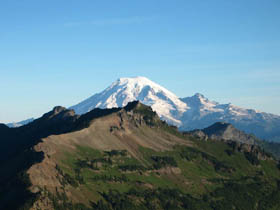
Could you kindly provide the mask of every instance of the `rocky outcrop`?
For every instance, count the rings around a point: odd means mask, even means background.
[[[199,139],[207,141],[208,140],[221,141],[225,141],[233,149],[225,151],[230,155],[236,152],[241,152],[245,154],[248,159],[255,158],[259,160],[264,160],[271,159],[272,156],[262,149],[259,144],[260,140],[255,137],[255,136],[247,134],[244,132],[237,129],[232,125],[228,123],[222,122],[218,122],[204,129],[200,130],[198,129],[185,133],[186,135],[190,135]]]
[[[201,130],[198,129],[194,130],[190,132],[185,132],[188,133],[197,138],[207,141],[208,139],[208,135]]]
[[[200,130],[199,129],[188,132],[187,133],[204,140],[212,139],[213,140],[234,141],[244,143],[251,145],[255,144],[258,140],[257,138],[252,135],[246,133],[237,129],[232,125],[228,123],[222,122],[218,122],[204,129]]]
[[[259,160],[265,160],[272,159],[274,158],[258,145],[252,145],[244,143],[232,141],[230,141],[226,143],[232,147],[232,152],[242,152],[247,156],[253,156],[257,158]]]

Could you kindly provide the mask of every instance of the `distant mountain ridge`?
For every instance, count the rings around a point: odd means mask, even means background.
[[[161,119],[172,125],[179,127],[179,129],[185,131],[204,128],[221,121],[233,124],[236,128],[246,132],[247,133],[251,133],[262,139],[280,141],[280,116],[257,111],[253,109],[244,109],[231,104],[220,104],[217,102],[211,101],[202,95],[198,93],[191,97],[181,98],[177,97],[174,93],[144,77],[135,77],[133,78],[120,78],[110,86],[100,93],[94,95],[78,104],[71,107],[70,108],[75,110],[76,113],[83,114],[95,108],[101,108],[124,107],[129,102],[137,100],[146,105],[151,106],[153,110],[157,112]]]
[[[213,124],[213,123],[221,121],[233,124],[236,128],[255,135],[259,138],[269,140],[275,140],[280,139],[280,116],[272,114],[262,112],[252,109],[246,109],[230,104],[221,104],[209,100],[201,94],[197,94],[191,97],[182,98],[181,100],[185,102],[190,108],[184,115],[181,119],[183,126],[179,129],[186,130],[201,129]]]
[[[248,134],[235,128],[232,124],[223,122],[218,122],[206,128],[202,129],[198,129],[188,132],[187,133],[204,140],[212,139],[211,140],[229,141],[233,141],[247,144],[252,145],[258,144],[261,141],[254,136]]]
[[[27,124],[35,120],[34,118],[32,118],[18,122],[15,122],[6,124],[8,127],[13,128],[22,126]]]
[[[138,100],[145,105],[151,106],[153,110],[157,112],[161,119],[165,121],[169,124],[177,126],[182,131],[188,131],[196,129],[202,129],[211,125],[217,122],[226,122],[232,124],[238,129],[255,135],[259,138],[271,141],[280,141],[280,116],[262,112],[252,109],[247,109],[241,108],[232,104],[218,104],[220,103],[208,99],[200,93],[198,93],[193,96],[184,98],[180,98],[170,91],[150,80],[144,77],[136,77],[132,78],[120,78],[103,91],[94,95],[72,107],[69,109],[74,109],[77,114],[84,114],[96,108],[102,108],[100,109],[123,107],[125,106],[130,102]],[[16,123],[10,123],[6,125],[9,127],[19,127],[27,124],[35,120],[32,118]]]

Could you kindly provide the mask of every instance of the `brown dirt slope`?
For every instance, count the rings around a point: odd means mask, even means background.
[[[165,123],[161,122],[157,115],[153,116],[153,118],[148,120],[141,113],[134,110],[130,110],[120,109],[122,110],[100,118],[94,119],[90,122],[88,127],[81,130],[69,133],[57,135],[53,135],[43,139],[43,141],[34,147],[37,152],[44,152],[44,157],[43,161],[32,166],[28,171],[32,184],[31,191],[36,192],[41,192],[40,199],[35,202],[33,209],[52,209],[51,203],[44,194],[44,189],[54,193],[62,186],[58,179],[59,175],[56,166],[65,152],[75,152],[77,145],[81,146],[85,146],[103,151],[116,149],[117,150],[127,150],[129,155],[141,161],[141,155],[139,151],[139,147],[146,147],[158,151],[171,150],[174,145],[178,144],[187,145],[191,145],[191,142],[174,135],[169,132],[162,129],[162,125],[167,126]],[[79,189],[74,190],[69,188],[69,190],[65,193],[75,201],[81,201]],[[136,106],[144,106],[140,104]]]

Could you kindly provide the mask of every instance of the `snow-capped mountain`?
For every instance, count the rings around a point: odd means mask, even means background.
[[[225,122],[233,124],[237,128],[246,132],[254,134],[260,138],[274,140],[280,139],[280,116],[275,115],[262,112],[252,109],[246,109],[230,104],[220,104],[216,102],[211,101],[206,98],[201,94],[196,94],[191,97],[182,98],[181,100],[187,104],[189,108],[184,114],[181,120],[183,126],[180,127],[181,130],[185,130],[200,129],[204,128],[216,122]]]
[[[137,77],[133,78],[121,78],[119,79],[106,89],[100,93],[96,94],[82,102],[69,108],[74,109],[77,114],[83,114],[95,108],[106,108],[121,107],[126,106],[128,102],[138,100],[143,103],[152,107],[153,110],[164,120],[171,124],[178,126],[182,126],[180,119],[187,110],[188,108],[187,104],[183,102],[174,94],[163,87],[144,77]]]
[[[76,105],[69,108],[76,110],[75,111],[77,114],[83,114],[95,108],[102,108],[123,107],[129,102],[137,100],[152,107],[162,119],[166,121],[170,124],[178,126],[182,130],[202,129],[211,125],[216,122],[222,121],[233,124],[235,127],[248,133],[252,133],[261,138],[280,141],[280,116],[261,112],[251,109],[246,109],[235,106],[231,104],[221,104],[209,100],[201,94],[196,94],[193,96],[180,99],[173,93],[161,86],[144,77],[137,77],[133,78],[123,78],[119,79],[106,89],[100,93],[96,94]]]

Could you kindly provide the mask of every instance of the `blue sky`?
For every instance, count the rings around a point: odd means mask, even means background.
[[[280,0],[210,0],[143,0],[139,1],[123,0],[74,0],[10,0],[0,2],[0,115],[0,122],[11,122],[33,117],[38,117],[56,105],[70,106],[105,88],[119,77],[145,76],[169,89],[182,98],[200,92],[210,99],[223,103],[231,103],[247,108],[253,108],[280,115]]]

